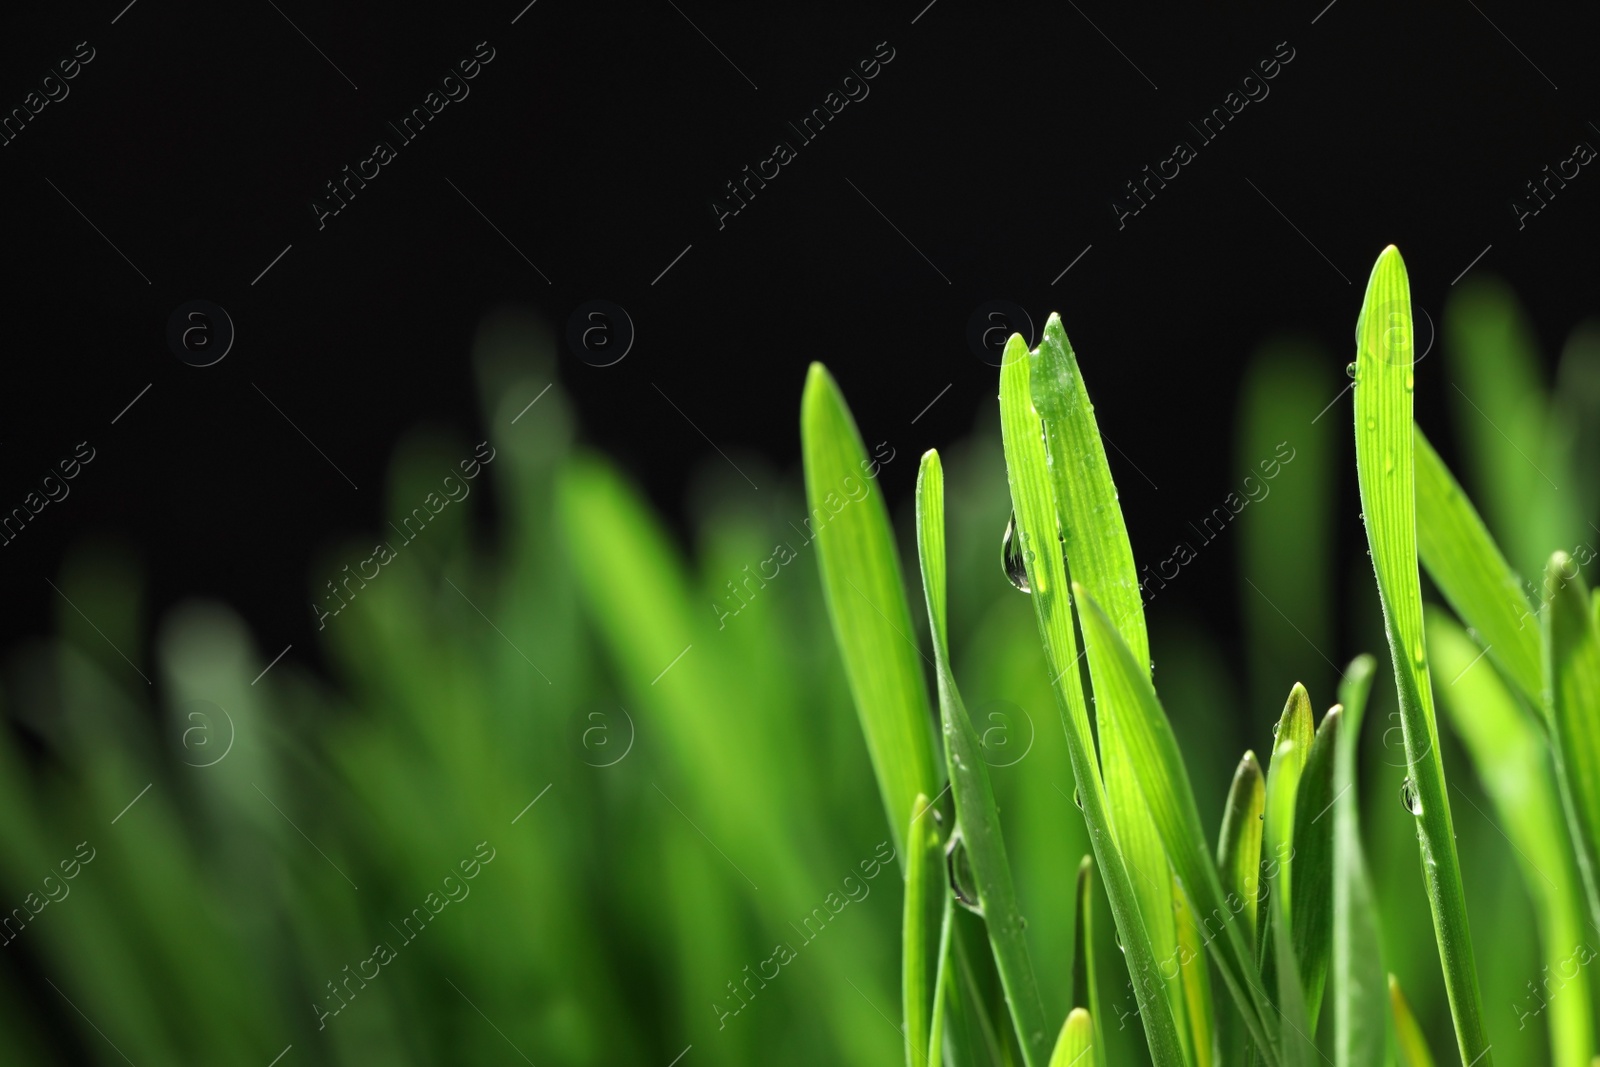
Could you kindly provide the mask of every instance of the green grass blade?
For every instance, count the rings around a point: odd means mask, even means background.
[[[971,866],[996,965],[1024,1059],[1028,1067],[1041,1067],[1049,1057],[1049,1030],[1028,952],[993,792],[979,739],[970,721],[950,667],[947,639],[943,485],[942,469],[936,451],[923,455],[917,482],[917,541],[933,643],[946,754],[959,828]]]
[[[1538,919],[1541,945],[1547,964],[1564,979],[1563,995],[1552,999],[1548,1008],[1552,1061],[1555,1067],[1589,1067],[1593,1044],[1588,973],[1582,968],[1569,980],[1561,967],[1576,946],[1586,940],[1585,906],[1547,744],[1498,673],[1479,662],[1483,654],[1468,634],[1442,611],[1430,610],[1427,616],[1429,656],[1440,676],[1454,680],[1441,689],[1442,703],[1457,734],[1462,738],[1506,836],[1515,843],[1514,854]]]
[[[1339,686],[1343,720],[1335,743],[1334,863],[1332,952],[1333,1044],[1336,1067],[1373,1067],[1384,1062],[1387,1047],[1388,1013],[1377,908],[1360,839],[1355,767],[1361,723],[1375,671],[1375,660],[1364,654],[1352,661]]]
[[[1434,1067],[1434,1061],[1424,1036],[1402,992],[1397,978],[1391,974],[1388,979],[1389,996],[1395,1031],[1399,1067]]]
[[[1416,819],[1427,892],[1458,1043],[1464,1062],[1492,1067],[1492,1057],[1483,1031],[1482,1008],[1426,660],[1417,556],[1412,385],[1414,353],[1408,276],[1398,250],[1391,246],[1380,255],[1371,275],[1357,329],[1357,370],[1354,407],[1357,465],[1360,496],[1392,657],[1411,781],[1420,809]]]
[[[1211,993],[1210,966],[1205,947],[1210,933],[1202,930],[1200,920],[1184,896],[1176,875],[1172,875],[1172,893],[1175,904],[1175,920],[1177,944],[1177,961],[1181,970],[1181,987],[1184,994],[1192,1038],[1190,1047],[1195,1067],[1212,1067],[1215,1055],[1215,1011]]]
[[[1172,867],[1204,924],[1217,965],[1269,1067],[1278,1062],[1267,1021],[1270,1005],[1254,979],[1255,969],[1239,918],[1245,902],[1226,898],[1216,866],[1204,843],[1206,838],[1190,783],[1173,734],[1144,664],[1135,658],[1105,612],[1087,591],[1075,584],[1078,613],[1090,659],[1103,663],[1095,694],[1098,707],[1117,706],[1126,730],[1128,776],[1136,779]]]
[[[828,610],[899,856],[906,855],[904,835],[917,794],[940,795],[942,776],[935,766],[930,707],[912,627],[904,582],[886,507],[867,472],[871,468],[856,425],[833,379],[821,364],[811,365],[802,400],[801,428],[807,498]]]
[[[1314,737],[1301,775],[1294,818],[1292,870],[1296,888],[1292,913],[1293,949],[1300,968],[1309,1032],[1316,1033],[1331,949],[1334,869],[1334,821],[1330,812],[1336,794],[1334,785],[1335,749],[1344,714],[1341,706],[1335,705],[1324,717]]]
[[[945,1014],[947,999],[951,994],[950,980],[951,968],[951,942],[954,913],[954,898],[947,890],[944,894],[937,955],[936,976],[933,990],[932,1011],[929,1028],[929,1041],[926,1063],[932,1067],[942,1067]]]
[[[1522,581],[1512,570],[1465,493],[1419,428],[1415,430],[1416,492],[1418,552],[1423,565],[1455,612],[1481,636],[1489,655],[1536,708],[1541,702],[1540,642],[1535,607],[1529,603]]]
[[[1110,826],[1106,794],[1097,763],[1077,663],[1078,657],[1065,564],[1057,547],[1057,515],[1039,417],[1030,400],[1028,350],[1021,336],[1012,336],[1005,349],[1001,372],[1001,424],[1009,487],[1036,615],[1063,724],[1079,797],[1097,866],[1105,883],[1108,905],[1119,933],[1152,1060],[1157,1067],[1184,1067],[1185,1057],[1170,1003],[1156,974],[1156,959],[1122,852]],[[1033,551],[1033,545],[1045,545],[1045,551]]]
[[[1574,560],[1563,551],[1553,554],[1546,572],[1543,617],[1547,709],[1558,775],[1591,910],[1591,920],[1600,926],[1600,800],[1600,642],[1587,589]]]
[[[926,795],[918,794],[907,833],[906,891],[904,897],[902,955],[902,1001],[907,1067],[929,1067],[925,1057],[930,1045],[930,1015],[933,1003],[932,987],[936,984],[934,961],[930,959],[930,950],[935,948],[936,931],[944,884],[941,846],[937,829],[928,813],[930,804]]]
[[[1104,447],[1084,381],[1058,315],[1049,316],[1037,354],[1030,356],[1032,404],[1044,422],[1054,497],[1065,547],[1069,577],[1103,602],[1120,636],[1148,672],[1149,650],[1141,594],[1130,543]],[[1133,883],[1157,959],[1169,959],[1179,952],[1174,899],[1160,840],[1136,783],[1127,774],[1106,775],[1109,818],[1117,841],[1132,871],[1144,874]],[[1121,767],[1128,758],[1117,707],[1097,704],[1101,768]],[[1180,1027],[1188,1014],[1183,970],[1161,971]],[[1090,677],[1098,693],[1102,669],[1090,648]],[[1187,1048],[1194,1052],[1196,1032],[1192,1025],[1185,1035]]]
[[[1292,934],[1292,862],[1294,850],[1297,796],[1307,759],[1297,751],[1301,744],[1290,737],[1278,742],[1268,769],[1265,838],[1269,856],[1268,869],[1271,886],[1267,901],[1276,982],[1280,1060],[1284,1067],[1310,1067],[1317,1055]]]
[[[1246,751],[1238,765],[1230,789],[1224,812],[1218,847],[1218,866],[1225,891],[1236,895],[1245,902],[1244,914],[1250,941],[1254,944],[1257,916],[1265,791],[1264,779],[1259,762],[1252,751]]]
[[[1095,1030],[1090,1013],[1082,1008],[1074,1008],[1066,1019],[1049,1062],[1049,1067],[1089,1067],[1091,1050],[1096,1047]]]
[[[1094,862],[1092,856],[1084,855],[1079,867],[1076,888],[1078,935],[1075,953],[1075,974],[1081,976],[1081,989],[1075,980],[1072,1007],[1086,1007],[1094,1026],[1093,1045],[1095,1049],[1092,1062],[1097,1067],[1107,1067],[1107,1050],[1103,1020],[1110,1007],[1109,991],[1105,987],[1108,975],[1116,971],[1113,958],[1101,954],[1106,950],[1101,940],[1098,918],[1095,912]]]
[[[1256,945],[1265,793],[1264,775],[1253,751],[1247,751],[1239,762],[1230,788],[1223,815],[1217,852],[1218,866],[1224,892],[1245,902],[1240,920],[1244,925],[1248,949],[1253,953]],[[1235,1011],[1220,1010],[1217,1022],[1219,1059],[1223,1065],[1243,1064],[1251,1044],[1247,1029]]]
[[[1280,755],[1274,754],[1274,763],[1281,759],[1291,760],[1297,765],[1293,768],[1296,779],[1302,771],[1315,735],[1315,724],[1309,696],[1301,683],[1295,683],[1274,730],[1274,745],[1275,751],[1285,741],[1295,742]],[[1261,920],[1256,948],[1256,958],[1266,989],[1275,988],[1277,979],[1277,953],[1273,942],[1276,926],[1269,914]],[[1292,850],[1286,850],[1285,854],[1274,858],[1279,866],[1287,867],[1293,859]],[[1281,891],[1286,891],[1290,880],[1285,871],[1285,877],[1279,880]]]

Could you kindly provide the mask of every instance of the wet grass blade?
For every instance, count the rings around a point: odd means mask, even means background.
[[[936,766],[930,726],[932,715],[911,623],[905,587],[886,506],[869,473],[872,468],[854,420],[831,376],[821,364],[812,364],[802,398],[801,430],[806,490],[828,611],[899,856],[906,855],[904,837],[918,792],[934,797],[941,793],[942,774]]]
[[[1392,245],[1380,255],[1371,275],[1357,329],[1357,369],[1354,406],[1357,466],[1360,496],[1396,680],[1427,892],[1458,1043],[1464,1063],[1492,1067],[1492,1056],[1484,1034],[1481,1002],[1443,764],[1439,746],[1424,640],[1416,537],[1413,409],[1413,347],[1409,283],[1400,253]]]
[[[1514,844],[1515,857],[1537,916],[1542,953],[1549,968],[1564,979],[1563,996],[1552,998],[1548,1007],[1552,1062],[1557,1067],[1590,1067],[1593,1045],[1588,973],[1582,967],[1568,980],[1562,968],[1575,946],[1587,941],[1586,909],[1548,747],[1540,730],[1529,718],[1499,674],[1486,664],[1476,642],[1441,610],[1430,610],[1427,616],[1429,654],[1439,676],[1453,680],[1441,689],[1442,703],[1455,730],[1464,743],[1505,834]]]
[[[1257,938],[1259,887],[1265,794],[1264,776],[1253,752],[1248,750],[1238,763],[1225,806],[1218,845],[1218,867],[1225,893],[1245,902],[1241,917],[1247,936],[1247,947],[1254,955]],[[1243,1064],[1251,1044],[1248,1032],[1237,1012],[1221,1011],[1217,1021],[1219,1058],[1222,1064]]]
[[[1049,316],[1036,354],[1030,356],[1030,396],[1044,424],[1051,479],[1070,577],[1102,601],[1118,632],[1140,662],[1149,665],[1148,641],[1141,594],[1130,543],[1101,436],[1081,373],[1058,315]],[[1110,824],[1131,870],[1143,874],[1133,883],[1156,958],[1166,960],[1178,953],[1175,905],[1160,840],[1136,783],[1128,775],[1112,774],[1105,777]],[[1128,758],[1118,709],[1102,702],[1097,704],[1101,768],[1121,767]],[[1160,971],[1181,1029],[1189,1012],[1182,970]],[[1093,685],[1098,693],[1100,664],[1089,649],[1089,668]],[[1183,1036],[1192,1055],[1196,1044],[1195,1027],[1189,1026]]]
[[[1151,1056],[1156,1067],[1183,1067],[1186,1061],[1170,1002],[1159,982],[1147,980],[1156,973],[1156,959],[1124,857],[1110,826],[1106,794],[1096,758],[1081,681],[1065,564],[1057,547],[1057,514],[1039,416],[1030,399],[1028,350],[1021,336],[1012,336],[1005,349],[1001,371],[1001,427],[1016,529],[1058,706],[1061,713],[1079,799],[1116,928],[1119,933]]]
[[[1591,911],[1591,921],[1600,924],[1600,894],[1596,894],[1600,873],[1600,642],[1589,594],[1575,560],[1564,552],[1554,553],[1546,570],[1543,615],[1548,715],[1560,782]]]
[[[1205,845],[1206,838],[1190,783],[1171,728],[1150,681],[1148,671],[1122,640],[1105,611],[1081,586],[1073,586],[1089,657],[1100,659],[1103,669],[1096,688],[1097,707],[1113,704],[1121,709],[1128,749],[1128,769],[1144,797],[1160,839],[1191,904],[1209,925],[1214,920],[1220,928],[1208,942],[1221,972],[1268,1067],[1279,1062],[1268,1019],[1271,1008],[1255,979],[1255,967],[1239,919],[1245,902],[1227,900],[1215,864]]]
[[[1434,1067],[1434,1060],[1421,1030],[1402,992],[1397,978],[1391,974],[1388,978],[1389,999],[1394,1023],[1399,1067]]]
[[[1513,681],[1532,706],[1538,707],[1542,699],[1539,631],[1534,607],[1529,603],[1520,578],[1512,570],[1466,494],[1418,427],[1415,432],[1416,494],[1418,550],[1422,563],[1453,609],[1481,637],[1489,656]]]
[[[1338,687],[1343,719],[1336,739],[1334,759],[1334,860],[1332,953],[1333,1045],[1336,1067],[1369,1067],[1385,1062],[1388,1013],[1377,908],[1360,839],[1355,767],[1361,723],[1375,670],[1374,658],[1365,654],[1352,661]]]
[[[1090,1013],[1082,1008],[1074,1008],[1066,1019],[1049,1062],[1049,1067],[1087,1067],[1092,1061],[1088,1058],[1096,1045],[1095,1030]]]
[[[1043,1067],[1049,1056],[1049,1031],[1028,952],[987,765],[951,670],[947,643],[946,574],[942,469],[936,451],[923,455],[917,482],[917,543],[933,642],[946,756],[961,839],[956,848],[964,848],[970,862],[980,912],[984,916],[997,969],[1026,1067]]]
[[[906,888],[904,899],[902,942],[902,1001],[907,1067],[929,1067],[928,1054],[938,958],[929,954],[937,951],[941,899],[949,894],[944,889],[944,874],[939,835],[929,814],[930,803],[925,795],[918,794],[906,836],[907,846]]]
[[[951,943],[954,913],[954,897],[946,890],[943,894],[943,903],[936,960],[936,975],[933,990],[932,1009],[929,1027],[929,1041],[926,1062],[931,1067],[940,1067],[943,1063],[943,1052],[944,1024],[947,1000],[952,994],[950,983],[951,969]]]

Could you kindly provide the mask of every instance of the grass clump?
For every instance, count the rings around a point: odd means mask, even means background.
[[[953,800],[940,805],[879,774],[886,805],[952,815],[912,824],[925,858],[912,864],[905,923],[904,1007],[910,1067],[938,1057],[938,1019],[985,1018],[993,1003],[982,987],[941,978],[970,943],[949,936],[952,897],[980,916],[1010,1026],[974,1055],[947,1055],[947,1063],[1105,1064],[1106,1016],[1127,985],[1138,1003],[1132,1018],[1156,1067],[1307,1067],[1323,1059],[1343,1067],[1432,1062],[1423,1034],[1385,961],[1382,927],[1359,815],[1358,753],[1375,663],[1363,654],[1343,672],[1337,702],[1317,721],[1308,691],[1294,683],[1264,764],[1249,750],[1238,760],[1213,851],[1180,746],[1153,682],[1143,592],[1085,379],[1058,316],[1050,316],[1037,350],[1012,336],[1000,369],[1000,419],[1012,516],[1006,532],[1005,573],[1030,596],[1089,844],[1075,892],[1050,901],[1076,913],[1071,944],[1050,946],[1055,966],[1071,959],[1066,1016],[1045,1014],[1016,895],[994,789],[953,671],[948,641],[943,471],[937,451],[924,455],[916,489],[917,545],[932,642],[945,767]],[[1433,671],[1447,667],[1459,681],[1486,655],[1493,664],[1445,701],[1502,820],[1536,842],[1525,872],[1552,963],[1591,918],[1600,923],[1600,610],[1567,553],[1553,555],[1536,605],[1412,416],[1416,368],[1409,281],[1393,246],[1377,258],[1356,327],[1354,429],[1357,481],[1398,699],[1405,758],[1402,805],[1415,827],[1439,967],[1462,1063],[1493,1063],[1434,699]],[[830,608],[847,665],[892,649],[899,709],[915,707],[921,682],[905,631],[853,647],[846,636],[864,614],[830,588]],[[801,424],[808,461],[852,424],[827,374],[814,367]],[[1588,984],[1580,985],[1548,1019],[1557,1064],[1581,1067],[1593,1053]],[[861,544],[892,545],[886,514],[863,512],[856,546],[821,544],[828,585],[854,585]],[[857,686],[858,710],[870,734],[888,717],[928,733],[935,721],[864,704]],[[1419,562],[1467,628],[1423,602]],[[1094,942],[1104,906],[1121,951],[1107,957]],[[941,841],[948,855],[949,886],[938,885],[931,858]],[[891,601],[899,587],[862,572]],[[1027,839],[1022,849],[1052,849],[1053,842]]]

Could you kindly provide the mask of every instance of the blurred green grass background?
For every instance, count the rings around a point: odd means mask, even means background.
[[[332,545],[305,585],[317,604],[384,540],[398,549],[373,579],[339,587],[349,605],[322,620],[327,677],[288,658],[251,683],[274,656],[226,606],[195,602],[151,621],[134,551],[106,541],[79,544],[58,577],[56,634],[7,651],[0,767],[0,901],[8,916],[0,981],[0,1063],[281,1064],[881,1064],[898,1062],[900,875],[872,775],[823,607],[798,471],[757,470],[758,495],[724,467],[710,467],[691,503],[696,525],[687,549],[617,465],[583,445],[559,382],[520,418],[518,409],[556,375],[552,342],[539,323],[509,311],[484,321],[474,351],[492,460],[469,486],[494,492],[442,507],[409,544],[394,533],[477,443],[421,430],[397,446],[386,494],[391,525]],[[1144,558],[1156,675],[1212,834],[1240,751],[1265,746],[1291,682],[1304,681],[1321,713],[1348,655],[1385,647],[1367,563],[1340,547],[1353,472],[1346,407],[1335,403],[1342,347],[1282,336],[1255,353],[1230,421],[1235,463],[1216,477],[1219,535],[1189,542],[1197,557],[1223,553],[1238,570],[1245,672],[1237,678],[1215,623],[1163,588],[1185,582],[1184,562]],[[998,550],[1009,504],[992,404],[966,441],[946,446],[952,653],[991,763],[1046,1013],[1064,1016],[1074,876],[1088,844],[1031,610],[1002,577]],[[1552,548],[1600,544],[1600,328],[1578,328],[1554,361],[1542,357],[1513,294],[1493,279],[1470,279],[1444,310],[1436,350],[1452,408],[1456,469],[1519,573],[1535,576]],[[1518,1026],[1543,960],[1518,849],[1451,730],[1443,730],[1491,1039],[1502,1064],[1549,1062],[1542,1021]],[[1386,953],[1435,1049],[1450,1048],[1448,1017],[1409,817],[1398,800],[1405,769],[1391,680],[1378,681],[1363,746],[1367,847],[1382,910]],[[1144,1062],[1131,991],[1104,1027],[1114,1063]],[[888,502],[909,561],[910,495]],[[915,468],[911,443],[890,438],[888,466]],[[1098,396],[1101,407],[1137,406],[1138,397]],[[60,862],[93,852],[69,880]],[[775,417],[798,411],[800,382]],[[461,863],[492,853],[469,880]]]

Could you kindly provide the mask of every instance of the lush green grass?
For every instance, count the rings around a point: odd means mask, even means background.
[[[327,672],[310,670],[298,647],[252,685],[280,647],[216,604],[188,604],[151,627],[135,555],[112,544],[80,545],[63,571],[56,635],[9,651],[3,686],[11,728],[0,745],[0,892],[27,917],[0,967],[0,1063],[270,1063],[331,1063],[790,1064],[1263,1065],[1487,1062],[1588,1067],[1595,1050],[1595,985],[1600,649],[1587,573],[1600,470],[1592,432],[1600,342],[1575,333],[1551,390],[1514,301],[1502,287],[1466,279],[1444,314],[1441,351],[1412,368],[1403,268],[1392,251],[1378,263],[1358,331],[1356,392],[1313,420],[1348,381],[1325,348],[1287,337],[1264,344],[1241,386],[1234,454],[1269,489],[1192,568],[1240,567],[1245,676],[1235,680],[1213,626],[1146,582],[1158,532],[1127,529],[1100,425],[1126,447],[1140,425],[1138,397],[1091,396],[1096,363],[1119,353],[1075,353],[1054,318],[1035,353],[1013,338],[992,408],[970,436],[919,460],[904,426],[857,424],[829,373],[813,369],[800,404],[804,481],[738,456],[763,490],[713,467],[697,481],[689,530],[673,530],[612,461],[582,447],[559,385],[514,426],[511,420],[554,376],[542,330],[513,316],[487,321],[476,344],[491,462],[467,502],[447,508],[321,632]],[[473,447],[434,430],[399,445],[386,497],[398,524]],[[1413,427],[1405,376],[1443,388],[1457,424]],[[299,597],[371,552],[382,526],[330,548]],[[1013,590],[996,556],[1009,515],[1031,596]],[[1341,673],[1324,658],[1390,643],[1395,671],[1360,656]],[[1340,477],[1361,487],[1365,530],[1337,503]],[[1334,548],[1366,537],[1374,554],[1345,572]],[[382,941],[399,950],[364,984],[355,974]],[[481,843],[495,855],[469,882],[459,872]],[[1229,472],[1193,472],[1221,496],[1239,483]],[[95,851],[68,882],[60,871],[82,841]],[[197,735],[196,700],[227,710]],[[414,939],[396,929],[419,907],[431,918]]]

